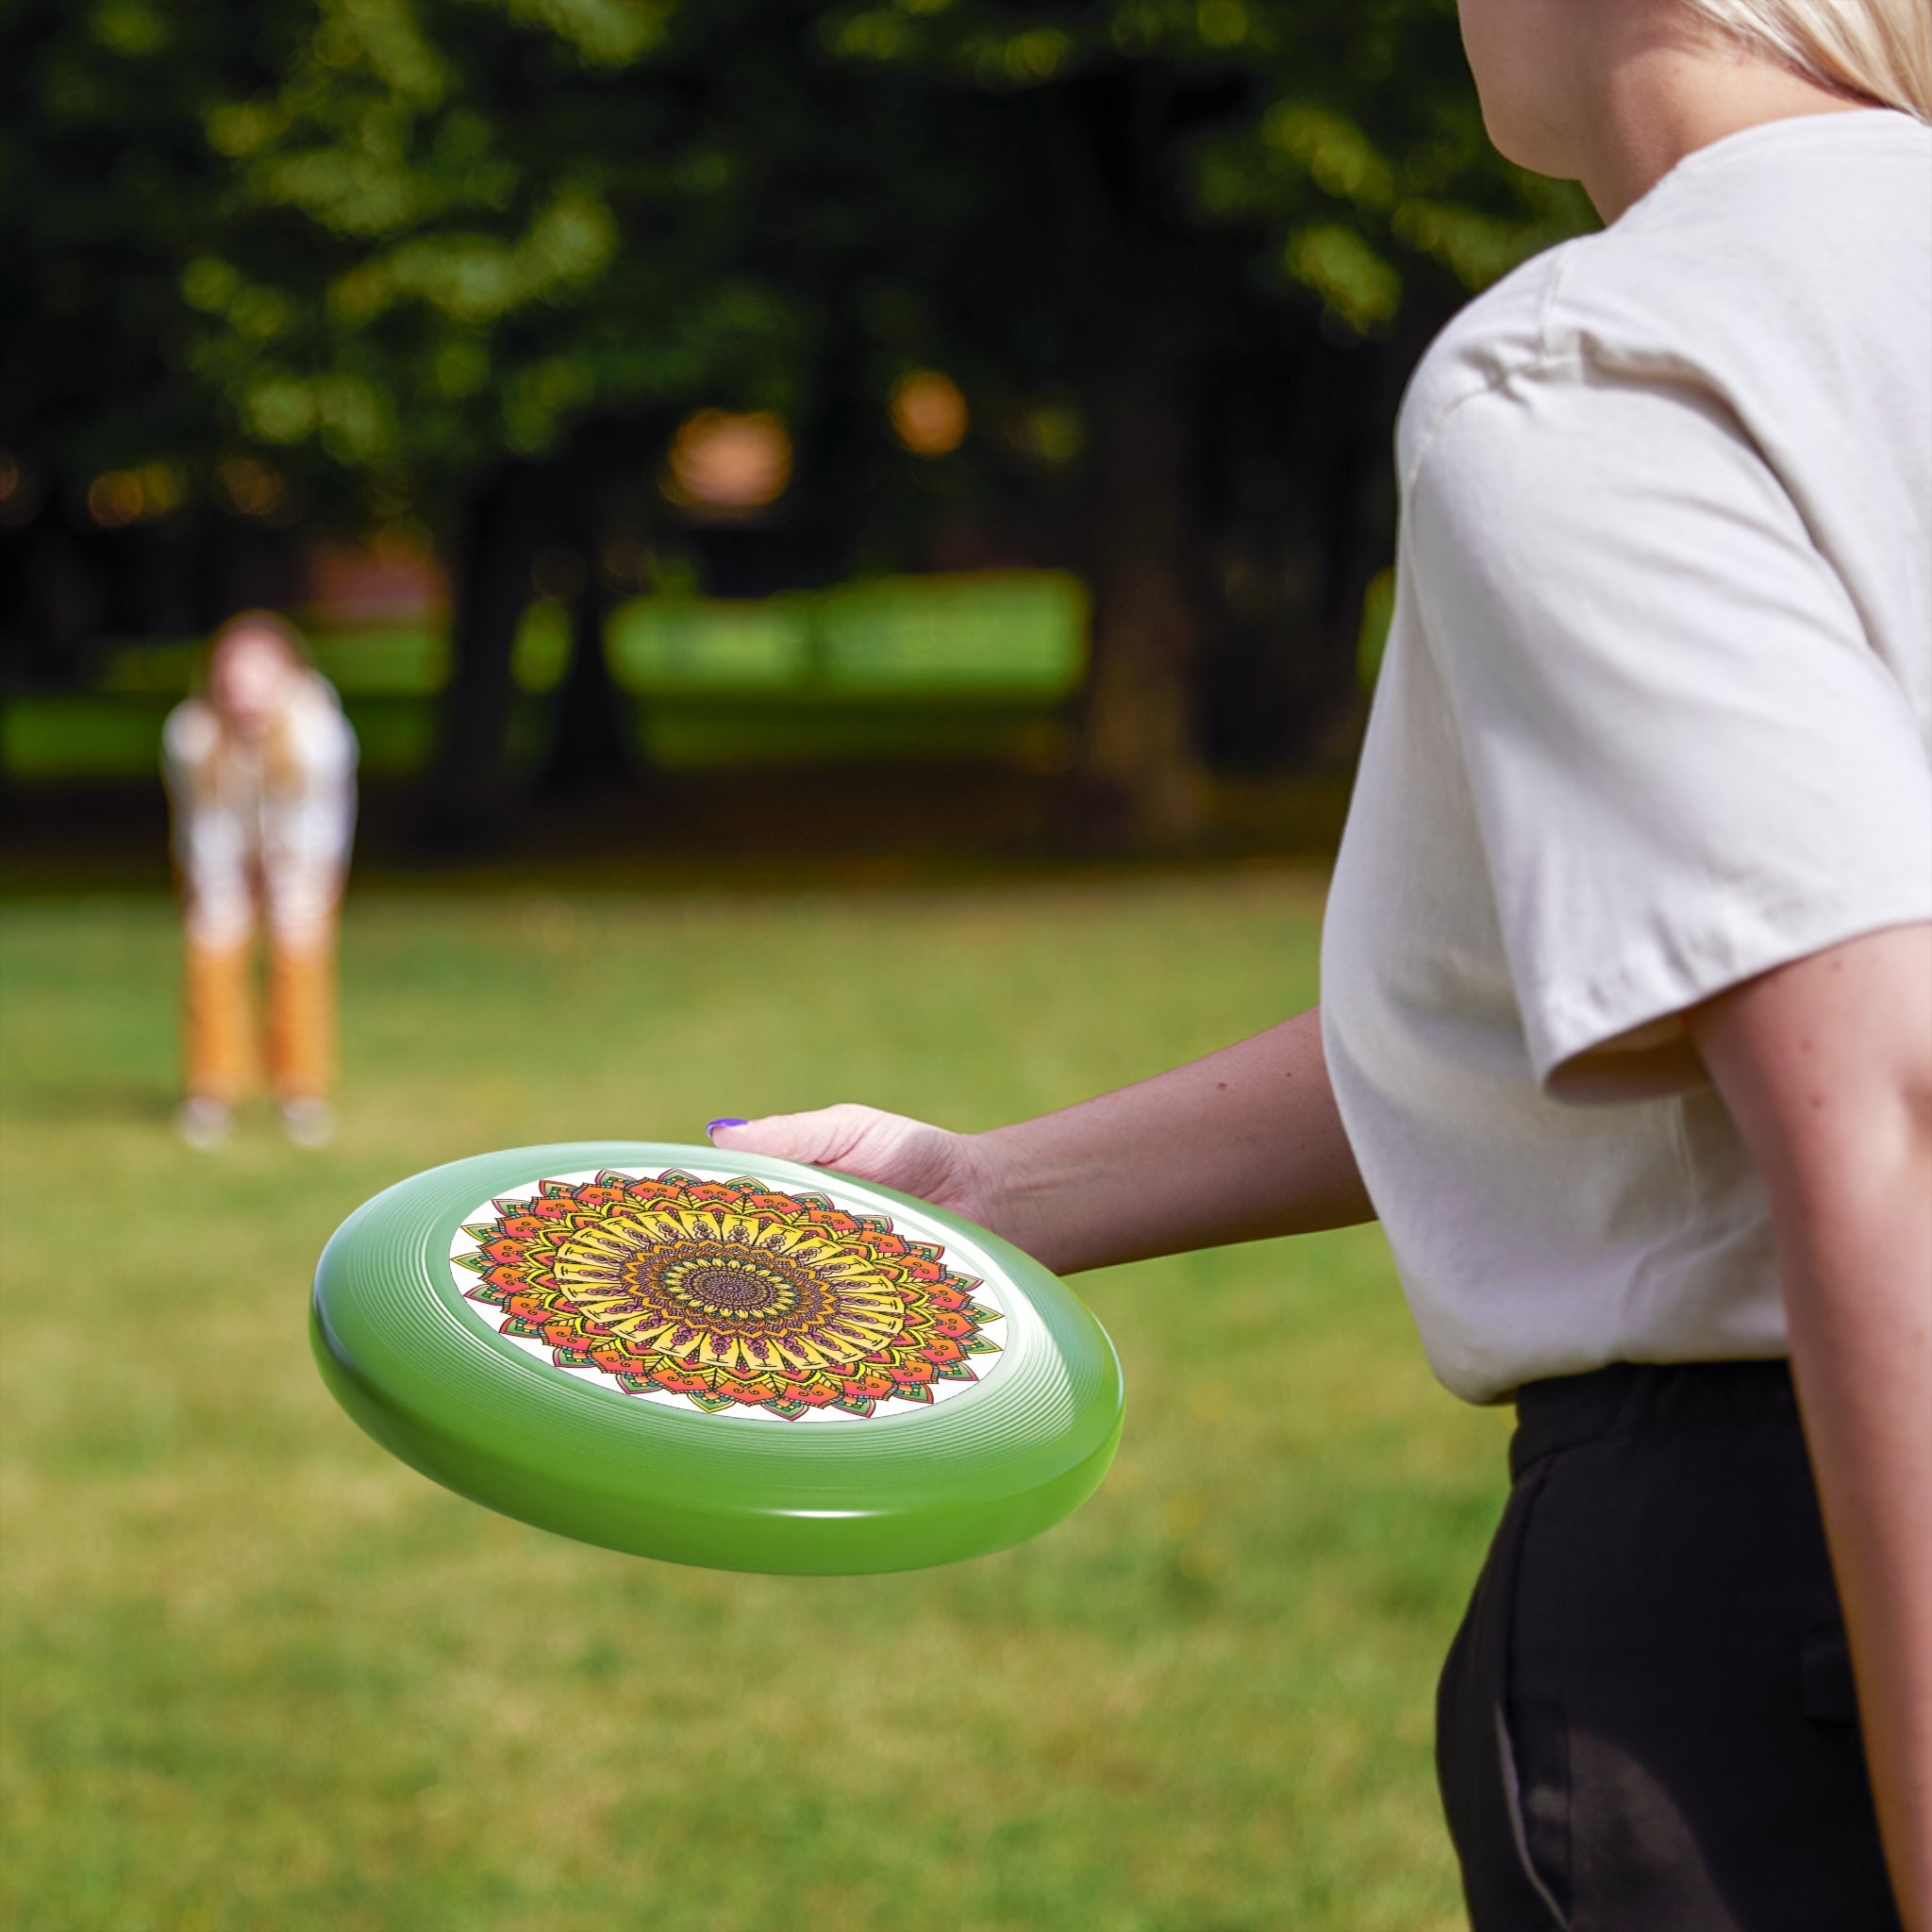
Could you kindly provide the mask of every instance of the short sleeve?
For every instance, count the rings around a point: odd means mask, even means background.
[[[332,687],[317,674],[308,675],[300,700],[291,713],[291,744],[309,783],[323,785],[346,781],[357,768],[358,742]]]
[[[203,768],[213,754],[220,735],[205,703],[191,697],[171,709],[164,723],[162,737],[162,767],[170,787],[178,790],[190,783],[194,774]]]
[[[1573,364],[1519,376],[1453,408],[1419,455],[1407,494],[1405,535],[1423,632],[1448,693],[1532,1062],[1550,1091],[1586,1099],[1682,1084],[1690,1069],[1678,1015],[1741,980],[1865,932],[1932,918],[1932,780],[1922,725],[1785,489],[1737,422],[1709,393],[1684,383],[1623,379]]]

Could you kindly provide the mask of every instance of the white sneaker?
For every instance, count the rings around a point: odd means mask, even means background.
[[[281,1105],[281,1118],[286,1138],[295,1146],[312,1150],[326,1146],[335,1137],[337,1119],[335,1110],[328,1102],[318,1097],[308,1096],[288,1100]]]
[[[189,1097],[176,1111],[175,1123],[177,1135],[187,1145],[198,1151],[208,1152],[220,1148],[228,1140],[233,1124],[232,1109],[225,1103],[205,1096]]]

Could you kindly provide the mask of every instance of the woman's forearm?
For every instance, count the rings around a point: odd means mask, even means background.
[[[968,1144],[991,1203],[990,1223],[1061,1274],[1192,1248],[1350,1224],[1374,1218],[1336,1107],[1323,1054],[1318,1008],[1185,1066],[1058,1112],[973,1137]]]

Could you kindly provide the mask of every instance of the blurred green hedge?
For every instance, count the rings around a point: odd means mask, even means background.
[[[1058,764],[1071,751],[1065,711],[1085,675],[1089,597],[1079,579],[1058,572],[1016,572],[975,575],[890,578],[745,602],[641,596],[612,610],[604,641],[614,682],[636,701],[634,724],[639,751],[660,767],[945,755],[997,757],[1034,766]],[[114,652],[92,689],[13,694],[0,710],[0,771],[14,780],[135,776],[157,769],[161,721],[194,681],[200,640],[127,644]],[[337,687],[361,741],[365,771],[407,774],[426,760],[434,739],[436,698],[449,675],[449,637],[440,625],[427,625],[311,629],[316,662]],[[522,695],[514,750],[534,759],[544,739],[546,697],[561,678],[569,655],[568,613],[560,604],[540,599],[527,609],[515,645],[514,670]]]

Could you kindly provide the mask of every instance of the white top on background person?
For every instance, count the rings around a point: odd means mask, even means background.
[[[297,951],[325,939],[341,890],[355,824],[357,742],[332,686],[284,645],[288,655],[256,694],[254,659],[239,654],[220,694],[192,696],[173,710],[163,729],[164,768],[174,812],[174,846],[185,891],[188,937],[196,944],[221,950],[247,942],[263,913],[276,945]],[[256,634],[231,625],[238,639]]]
[[[1476,1402],[1607,1363],[1783,1356],[1787,1339],[1764,1184],[1677,1017],[1722,989],[1862,933],[1932,919],[1932,126],[1878,109],[1759,125],[1690,155],[1607,231],[1551,249],[1467,308],[1436,342],[1408,389],[1397,439],[1404,508],[1394,621],[1324,929],[1326,1060],[1355,1155],[1391,1243],[1433,1366],[1448,1387]]]

